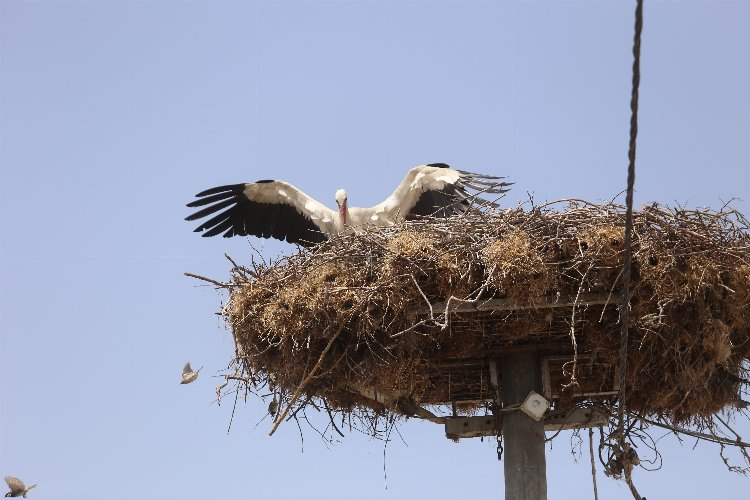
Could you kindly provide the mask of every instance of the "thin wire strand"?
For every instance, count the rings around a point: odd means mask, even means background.
[[[638,106],[640,75],[640,59],[641,37],[643,18],[643,0],[636,0],[635,21],[633,47],[633,58],[632,75],[630,136],[628,154],[629,163],[627,177],[626,204],[626,217],[624,245],[623,283],[622,290],[620,312],[621,325],[619,379],[620,384],[618,397],[619,447],[623,457],[626,457],[626,426],[625,419],[626,393],[627,359],[629,328],[628,321],[629,297],[632,257],[633,207],[633,196],[635,177],[636,143],[638,128]],[[638,500],[642,498],[633,485],[631,475],[632,465],[625,464],[625,479],[634,497]]]
[[[619,406],[618,417],[622,427],[624,416],[625,385],[627,370],[627,351],[629,331],[628,326],[629,293],[631,273],[632,253],[633,209],[633,194],[635,178],[635,168],[638,108],[638,92],[640,80],[640,38],[642,27],[642,0],[637,0],[635,30],[633,50],[634,55],[631,104],[630,139],[628,152],[629,162],[627,178],[625,235],[624,242],[624,253],[623,280],[620,310],[621,322],[621,332],[619,378],[620,383],[619,394]],[[624,437],[622,434],[619,440],[624,441]]]

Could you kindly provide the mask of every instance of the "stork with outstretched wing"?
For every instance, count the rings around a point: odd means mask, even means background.
[[[212,216],[194,230],[206,238],[224,233],[224,237],[252,235],[265,238],[274,238],[308,246],[321,242],[349,228],[392,225],[400,220],[431,216],[444,217],[464,212],[482,194],[498,195],[507,192],[511,183],[503,182],[502,178],[456,170],[443,163],[435,163],[412,168],[393,193],[381,203],[369,208],[349,207],[346,192],[340,188],[336,193],[337,211],[332,210],[287,182],[276,180],[263,180],[252,183],[219,186],[196,194],[198,199],[188,204],[190,208],[205,207],[185,218],[190,221]]]

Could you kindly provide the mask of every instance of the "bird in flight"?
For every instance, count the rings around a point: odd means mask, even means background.
[[[29,491],[37,486],[37,484],[33,484],[27,488],[21,480],[15,477],[11,476],[6,476],[4,479],[8,486],[10,491],[5,494],[5,497],[21,497],[26,498]]]
[[[199,371],[203,368],[201,366],[197,371],[193,371],[189,362],[187,362],[183,369],[182,375],[181,384],[187,384],[191,383],[197,379]]]
[[[185,220],[192,221],[209,217],[194,230],[206,238],[221,234],[225,237],[252,235],[265,238],[274,238],[307,246],[315,245],[350,228],[369,225],[388,226],[400,221],[424,217],[446,217],[464,212],[476,201],[486,203],[478,197],[483,194],[498,195],[506,192],[512,183],[502,182],[503,178],[455,170],[443,162],[413,167],[392,194],[381,203],[369,208],[349,207],[347,195],[343,189],[338,190],[335,197],[338,209],[332,210],[289,183],[278,180],[262,180],[252,183],[225,185],[206,190],[197,194],[197,199],[186,205],[191,208],[204,207],[188,216]]]

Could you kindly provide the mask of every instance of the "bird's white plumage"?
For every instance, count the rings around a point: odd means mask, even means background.
[[[335,194],[335,199],[337,203],[339,206],[346,202],[347,200],[347,195],[345,190],[343,189],[338,189]]]

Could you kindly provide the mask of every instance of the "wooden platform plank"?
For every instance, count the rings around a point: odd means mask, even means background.
[[[572,411],[554,413],[545,417],[544,424],[544,432],[556,432],[562,428],[562,430],[587,428],[607,425],[608,419],[606,414],[600,411],[588,408],[576,408]],[[498,435],[495,426],[495,420],[492,415],[486,416],[460,417],[447,418],[445,424],[446,437],[453,440],[467,438]]]

